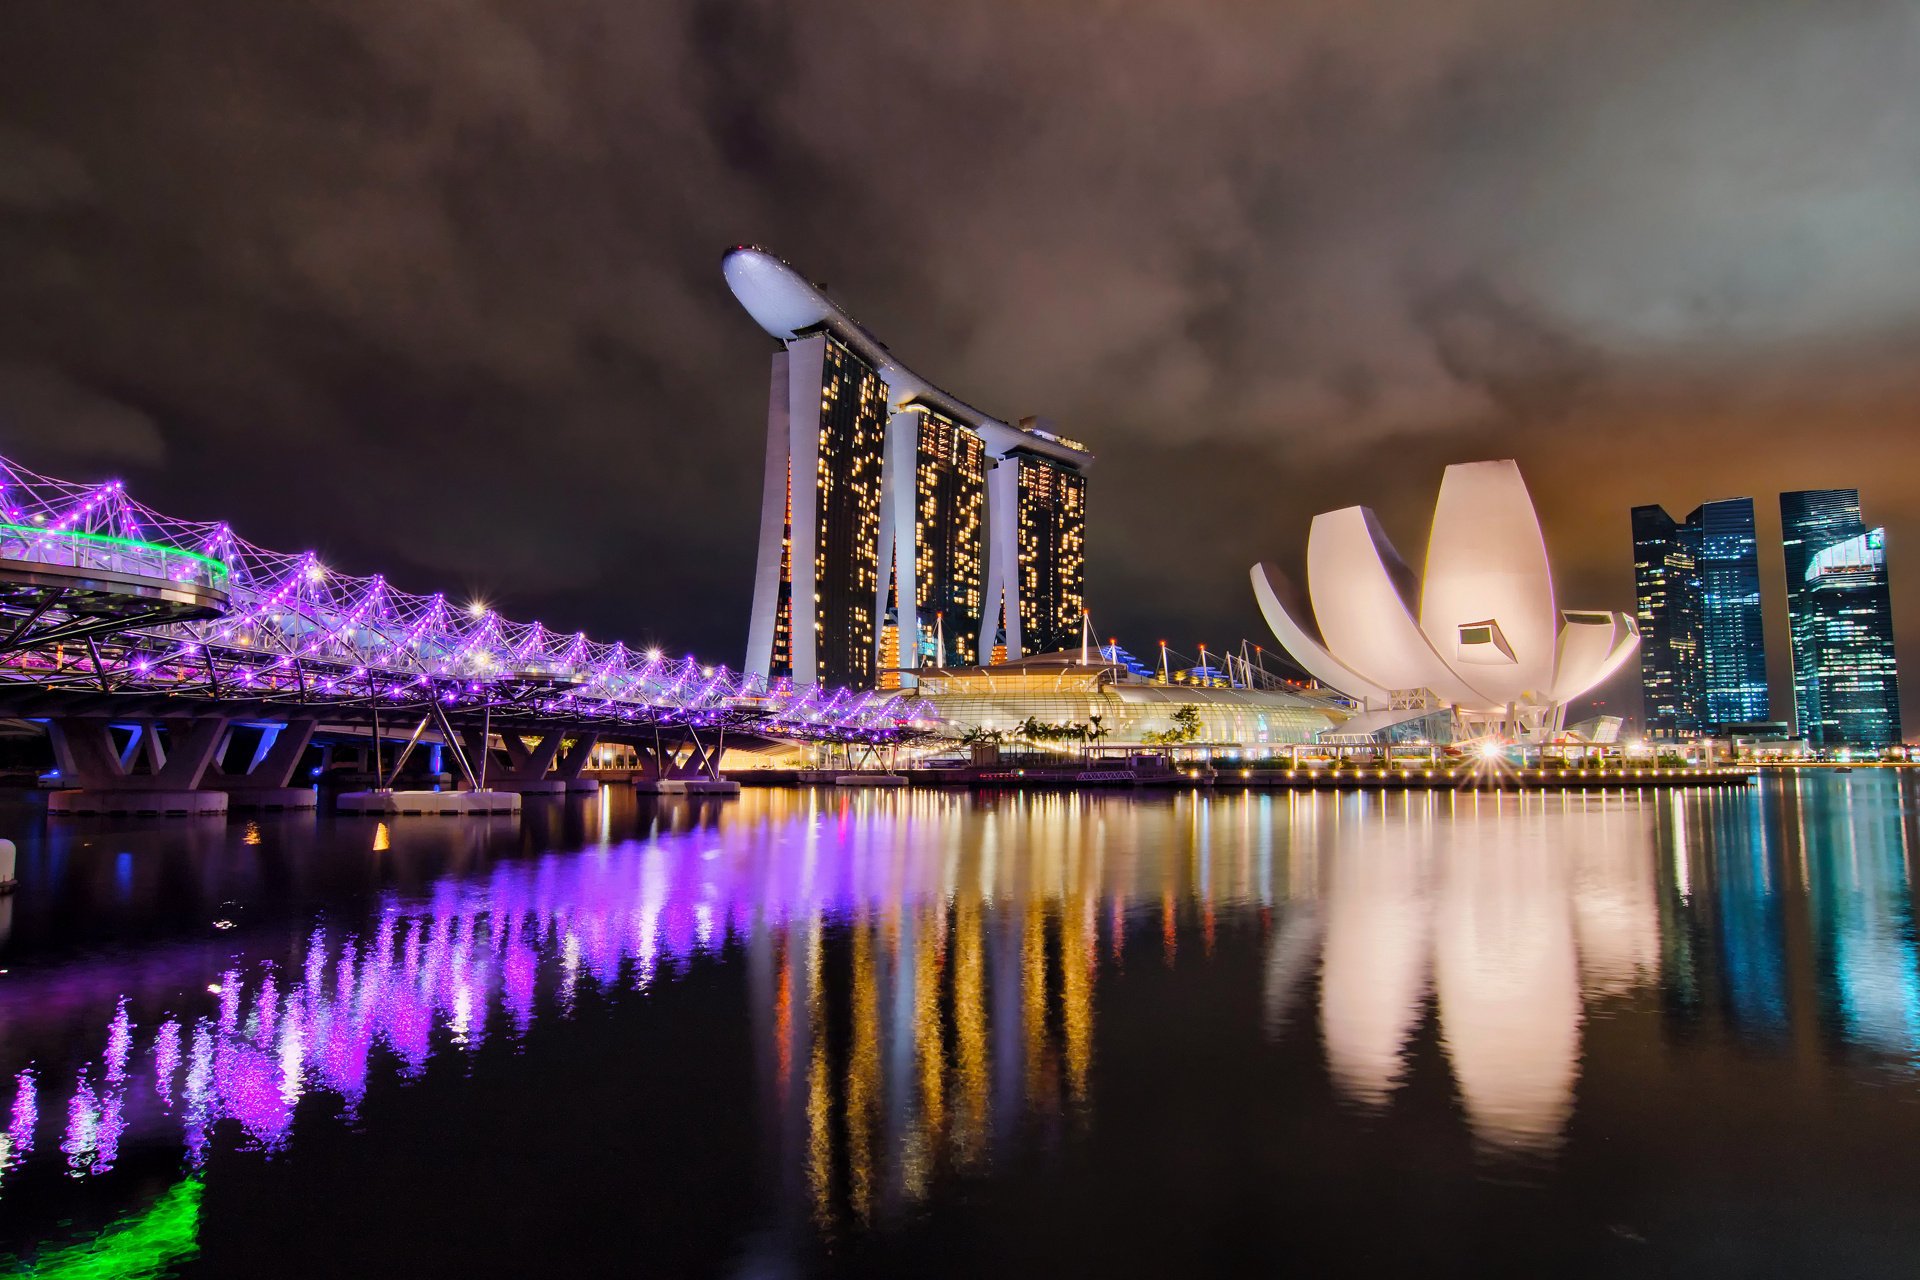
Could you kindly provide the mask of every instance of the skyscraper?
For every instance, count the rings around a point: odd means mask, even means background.
[[[1020,645],[1025,652],[1042,653],[1064,649],[1080,642],[1084,604],[1085,475],[1046,457],[1017,451],[1011,458],[1017,474],[1019,607]]]
[[[1900,742],[1902,733],[1883,528],[1867,529],[1861,518],[1857,489],[1788,492],[1780,495],[1797,732],[1814,747],[1880,747]]]
[[[827,683],[865,685],[873,683],[877,621],[875,608],[886,389],[869,362],[831,334],[812,331],[773,355],[765,500],[759,586],[769,598],[755,621],[755,644],[767,647],[769,667],[787,674],[806,672]]]
[[[920,411],[916,431],[898,433],[899,440],[917,445],[910,471],[902,460],[902,473],[914,480],[910,530],[897,523],[884,562],[901,566],[904,552],[911,549],[911,575],[894,574],[891,624],[897,629],[899,665],[972,665],[979,661],[979,641],[986,587],[986,521],[988,456],[985,443],[976,432],[939,411]],[[911,538],[903,543],[898,532],[910,532]]]
[[[1704,722],[1702,665],[1700,651],[1700,591],[1695,540],[1690,529],[1673,521],[1661,506],[1634,507],[1632,518],[1645,732],[1659,738],[1690,737],[1700,733]]]
[[[1700,620],[1706,730],[1717,733],[1724,725],[1766,721],[1770,711],[1753,500],[1744,497],[1707,502],[1690,513],[1687,523],[1698,530],[1696,560],[1700,584]]]
[[[1659,737],[1684,737],[1719,731],[1721,726],[1767,719],[1768,691],[1752,499],[1736,498],[1705,503],[1677,523],[1658,505],[1633,509],[1636,585],[1642,637],[1642,682],[1647,731]]]
[[[1064,647],[1076,640],[1084,596],[1085,472],[1094,459],[1083,447],[1027,419],[1014,427],[966,404],[905,368],[882,342],[787,265],[756,247],[738,247],[723,258],[723,272],[742,306],[781,344],[773,359],[760,546],[746,670],[775,679],[865,687],[896,682],[887,669],[958,665]]]

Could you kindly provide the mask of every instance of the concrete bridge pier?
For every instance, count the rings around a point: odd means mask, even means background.
[[[225,813],[230,805],[225,791],[202,789],[201,784],[218,750],[228,740],[229,720],[218,716],[140,720],[122,724],[130,733],[124,748],[115,743],[112,731],[117,723],[105,717],[62,717],[49,721],[49,732],[62,781],[71,785],[49,796],[49,814],[131,813],[179,815]]]
[[[296,719],[282,725],[263,726],[260,738],[243,772],[226,773],[221,767],[226,751],[217,752],[201,785],[228,794],[230,809],[315,809],[318,800],[315,788],[293,786],[293,775],[313,738],[317,725],[313,719]]]
[[[717,767],[724,741],[718,734],[712,743],[703,743],[690,728],[685,743],[671,743],[657,738],[651,753],[643,749],[640,753],[641,768],[634,772],[633,788],[639,793],[663,793],[736,794],[740,788],[738,782],[720,778]]]
[[[507,768],[490,767],[486,781],[488,789],[524,794],[563,794],[573,790],[597,790],[598,782],[580,777],[599,738],[596,733],[554,729],[541,737],[530,747],[519,733],[508,731],[499,735],[510,762]],[[565,738],[573,737],[572,749],[561,755]]]
[[[600,785],[597,779],[582,776],[599,741],[599,734],[589,732],[578,734],[573,741],[571,749],[564,751],[557,761],[555,767],[555,774],[564,784],[568,793],[597,793]]]

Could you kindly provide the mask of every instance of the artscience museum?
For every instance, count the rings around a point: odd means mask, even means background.
[[[1558,608],[1544,540],[1528,490],[1515,461],[1500,460],[1447,467],[1432,521],[1424,571],[1417,577],[1393,547],[1370,508],[1354,506],[1315,516],[1308,539],[1305,593],[1269,564],[1254,565],[1250,575],[1261,610],[1284,650],[1311,677],[1351,698],[1362,708],[1342,733],[1384,733],[1402,722],[1450,710],[1458,735],[1541,743],[1564,733],[1567,704],[1605,680],[1634,653],[1639,639],[1635,620],[1622,612]]]

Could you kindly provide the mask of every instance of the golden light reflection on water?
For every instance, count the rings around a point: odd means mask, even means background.
[[[1100,984],[1122,978],[1133,945],[1173,968],[1220,964],[1229,919],[1239,948],[1253,926],[1263,955],[1264,1028],[1275,1042],[1313,1032],[1337,1094],[1364,1112],[1390,1108],[1407,1079],[1413,1044],[1429,1017],[1465,1123],[1489,1152],[1551,1153],[1562,1140],[1578,1086],[1587,1003],[1645,992],[1659,979],[1663,950],[1656,832],[1689,815],[1638,797],[1220,796],[1145,805],[1038,796],[998,802],[984,822],[945,824],[955,800],[914,795],[845,802],[811,830],[855,855],[833,869],[858,904],[843,914],[823,978],[817,924],[811,945],[808,1169],[819,1214],[830,1216],[835,1186],[851,1219],[867,1223],[889,1205],[925,1198],[942,1170],[980,1169],[1023,1130],[1070,1112],[1097,1121]],[[879,852],[864,824],[892,816],[942,823],[938,852],[919,842],[912,861]],[[824,1063],[841,1063],[837,1087]]]
[[[207,1008],[103,1005],[77,1037],[92,1044],[112,1013],[106,1053],[23,1079],[5,1152],[17,1163],[40,1128],[68,1126],[56,1150],[77,1170],[108,1168],[117,1142],[181,1120],[172,1090],[196,1100],[189,1141],[220,1116],[238,1117],[266,1148],[289,1142],[302,1095],[322,1088],[355,1099],[389,1054],[414,1073],[445,1047],[476,1054],[498,1027],[519,1038],[586,993],[671,983],[699,955],[743,969],[766,1163],[781,1200],[829,1231],[875,1223],[937,1196],[943,1179],[973,1177],[1102,1122],[1103,1079],[1137,1081],[1143,1044],[1194,1041],[1245,1080],[1300,1063],[1278,1106],[1337,1108],[1361,1126],[1441,1096],[1488,1157],[1550,1158],[1565,1141],[1600,1020],[1631,1015],[1643,1039],[1718,1017],[1737,1040],[1787,1044],[1809,1076],[1838,1045],[1920,1069],[1920,974],[1916,972],[1908,796],[1899,783],[1787,783],[1745,793],[1643,795],[1322,794],[1121,797],[772,794],[725,806],[664,808],[648,837],[433,881],[431,895],[386,901],[374,932],[316,931],[305,952],[251,972],[167,973],[166,989],[208,993]],[[55,1043],[51,1020],[75,1006],[23,994],[0,1007],[0,1044]],[[418,854],[416,826],[374,827],[394,866]],[[1410,1089],[1421,1073],[1444,1072],[1444,1089]]]

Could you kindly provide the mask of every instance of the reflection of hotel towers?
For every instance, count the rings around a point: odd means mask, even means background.
[[[803,684],[873,685],[885,669],[975,665],[1003,644],[1008,657],[1055,651],[1078,642],[1084,595],[1085,472],[1094,459],[1083,447],[1025,418],[1017,426],[995,419],[920,378],[897,360],[883,343],[777,257],[743,245],[725,255],[722,271],[745,309],[781,346],[773,356],[759,550],[746,670]]]
[[[1324,932],[1320,1014],[1329,1070],[1342,1093],[1362,1106],[1384,1106],[1403,1080],[1410,1041],[1431,997],[1437,1006],[1440,1037],[1470,1123],[1479,1139],[1493,1145],[1538,1150],[1556,1147],[1572,1106],[1578,1064],[1583,989],[1589,997],[1620,993],[1655,974],[1660,951],[1653,872],[1632,815],[1609,813],[1603,804],[1569,822],[1550,822],[1546,806],[1585,801],[1563,797],[1555,801],[1434,795],[1405,797],[1406,823],[1395,823],[1363,797],[1325,808],[1307,800],[1294,803],[1295,847],[1315,846],[1314,824],[1340,822],[1338,846],[1329,841],[1316,918]],[[1310,953],[1283,927],[1270,940],[1276,958],[1269,968],[1269,1022],[1279,1022]]]
[[[879,1217],[920,1195],[938,1170],[974,1166],[1041,1126],[1070,1122],[1091,1101],[1095,991],[1100,965],[1189,962],[1211,949],[1216,906],[1266,907],[1267,1025],[1276,1035],[1317,1020],[1332,1084],[1360,1107],[1389,1106],[1430,1006],[1467,1121],[1490,1146],[1544,1152],[1560,1141],[1580,1069],[1583,1003],[1707,974],[1737,1025],[1781,1004],[1780,885],[1806,895],[1820,1014],[1830,1038],[1909,1055],[1920,1053],[1920,987],[1898,779],[1878,801],[1850,803],[1820,782],[1794,787],[1778,819],[1762,812],[1760,797],[1478,796],[1222,796],[1154,805],[1049,795],[1012,797],[981,813],[952,795],[768,795],[755,809],[719,808],[699,831],[443,877],[427,895],[392,896],[357,939],[333,927],[279,965],[204,972],[175,956],[152,982],[122,968],[100,975],[96,1017],[63,1036],[92,1057],[63,1063],[41,1050],[16,1091],[8,1150],[58,1150],[75,1172],[104,1172],[127,1142],[164,1137],[198,1155],[210,1125],[230,1119],[268,1150],[291,1138],[296,1101],[313,1090],[357,1100],[375,1071],[419,1072],[434,1053],[461,1054],[572,1007],[579,988],[614,990],[667,980],[692,956],[733,945],[743,956],[770,1178],[827,1219]],[[16,1077],[72,1009],[16,973],[0,1079]],[[1318,1008],[1296,1008],[1319,965]],[[1759,834],[1785,823],[1785,847],[1771,850]]]
[[[931,879],[896,863],[831,927],[816,913],[758,933],[750,949],[751,987],[765,1133],[780,1135],[770,1157],[786,1203],[811,1203],[818,1224],[829,1227],[843,1211],[862,1223],[924,1197],[935,1170],[976,1166],[1027,1123],[1057,1122],[1085,1104],[1092,1060],[1093,992],[1098,947],[1099,855],[1059,837],[1079,825],[1077,811],[1043,804],[1024,816],[1031,828],[1015,841],[991,829],[979,849],[955,849]]]

